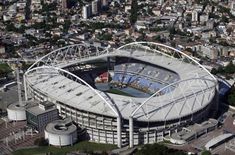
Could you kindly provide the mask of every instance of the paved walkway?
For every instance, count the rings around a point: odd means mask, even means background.
[[[11,154],[14,150],[26,147],[33,146],[36,139],[40,137],[43,137],[44,134],[42,133],[37,134],[33,133],[32,135],[27,135],[23,136],[23,131],[26,125],[26,121],[20,121],[18,122],[12,122],[7,124],[7,128],[4,121],[2,124],[1,122],[0,127],[0,155],[6,155]],[[20,137],[19,139],[15,141],[14,135],[16,132],[19,137]],[[8,147],[5,141],[5,138],[8,137]]]

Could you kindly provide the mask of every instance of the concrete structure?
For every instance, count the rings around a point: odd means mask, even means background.
[[[19,121],[26,120],[26,113],[25,108],[27,107],[23,106],[20,106],[20,105],[16,103],[17,104],[10,104],[7,108],[8,119],[14,121]]]
[[[55,105],[49,102],[42,102],[38,105],[27,108],[26,112],[27,124],[28,126],[32,126],[35,129],[40,132],[44,131],[45,126],[50,122],[55,120],[59,119],[58,110],[53,106]]]
[[[214,138],[209,141],[205,146],[206,150],[210,150],[219,145],[232,138],[233,136],[234,138],[234,135],[229,133],[228,134],[224,134]]]
[[[209,119],[209,120],[204,122],[200,124],[195,124],[186,128],[184,128],[180,131],[172,134],[170,137],[170,142],[176,144],[184,144],[204,134],[208,133],[208,132],[213,130],[217,128],[218,124],[218,121],[214,119]]]
[[[99,13],[101,6],[101,4],[99,0],[94,0],[94,2],[93,0],[91,4],[92,6],[92,14],[95,15]]]
[[[235,139],[234,138],[227,143],[225,143],[225,151],[227,149],[233,151],[231,152],[235,152]]]
[[[58,146],[62,146],[73,145],[77,140],[77,129],[76,125],[74,125],[71,119],[66,119],[62,120],[57,120],[52,122],[48,124],[47,125],[45,129],[45,139],[47,139],[49,144],[51,145]]]
[[[174,48],[161,44],[149,42],[136,42],[128,44],[117,49],[107,49],[97,48],[90,45],[83,44],[69,46],[53,51],[40,59],[30,67],[24,76],[26,99],[30,97],[39,100],[47,100],[55,103],[61,117],[71,117],[74,121],[87,130],[90,140],[101,143],[107,143],[116,144],[120,147],[127,145],[133,146],[140,144],[153,143],[160,139],[158,135],[162,136],[169,133],[173,129],[184,126],[192,122],[199,122],[208,118],[208,114],[213,114],[217,107],[217,81],[214,76],[195,60]],[[93,79],[87,75],[85,71],[95,72],[100,69],[93,62],[102,60],[105,67],[110,66],[108,71],[114,73],[111,84],[124,86],[129,84],[131,90],[138,87],[138,91],[145,95],[149,93],[147,96],[125,96],[106,92],[106,93],[94,86]],[[132,77],[138,77],[137,79]]]
[[[207,57],[211,59],[217,59],[218,57],[218,49],[217,51],[216,47],[212,46],[200,46],[199,49],[200,50],[199,54],[205,57]]]

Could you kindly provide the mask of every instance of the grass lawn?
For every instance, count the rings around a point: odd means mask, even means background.
[[[59,148],[52,146],[43,146],[35,148],[25,149],[18,150],[14,152],[13,151],[13,155],[28,155],[39,154],[51,152],[51,154],[59,155],[63,155],[70,152],[74,151],[78,151],[78,150],[86,152],[97,151],[108,151],[117,148],[116,145],[106,144],[102,144],[94,143],[86,141],[82,141],[84,142],[79,142],[73,146],[68,146],[60,148]]]
[[[117,89],[111,89],[104,92],[115,94],[126,96],[133,97],[135,97],[127,93]]]

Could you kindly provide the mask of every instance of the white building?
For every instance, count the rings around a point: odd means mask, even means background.
[[[83,19],[89,19],[87,18],[91,17],[92,13],[92,9],[91,5],[85,5],[87,6],[83,6],[83,10],[82,13]]]
[[[211,59],[216,59],[218,57],[218,53],[217,49],[213,46],[200,46],[201,55],[205,57],[207,57]]]
[[[158,0],[158,4],[161,5],[164,3],[164,0]]]
[[[4,54],[5,52],[5,47],[4,46],[0,46],[0,54]]]
[[[232,0],[230,8],[232,10],[230,10],[233,15],[235,15],[235,0]]]
[[[192,13],[192,22],[197,22],[198,20],[198,13],[195,9]]]

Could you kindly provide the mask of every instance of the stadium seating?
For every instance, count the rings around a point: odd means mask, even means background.
[[[178,75],[166,69],[156,67],[138,63],[126,63],[124,64],[119,64],[115,66],[114,67],[114,75],[112,78],[112,83],[119,83],[123,84],[137,87],[140,89],[145,89],[147,88],[150,93],[153,93],[170,84],[170,83],[178,81],[179,79]],[[162,91],[163,94],[167,93],[173,90],[173,88],[169,88]]]

